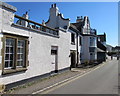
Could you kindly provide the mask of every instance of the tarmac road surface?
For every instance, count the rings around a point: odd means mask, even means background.
[[[83,75],[83,76],[73,80],[65,83],[61,85],[59,85],[44,92],[41,94],[118,94],[118,61],[114,59],[115,60],[112,60],[106,63],[102,66],[99,68],[97,68],[97,69],[90,72],[85,75]]]

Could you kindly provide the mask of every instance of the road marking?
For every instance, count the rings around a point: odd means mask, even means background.
[[[43,93],[41,94],[46,94],[52,91],[65,85],[75,80],[79,79],[79,78],[84,76],[94,71],[107,64],[109,63],[105,62],[103,64],[99,66],[92,70],[88,70],[88,72],[84,73],[81,74],[83,75],[79,74],[64,80],[60,82],[56,83],[52,85],[42,89],[32,93],[32,94],[36,94],[41,93],[39,94]],[[51,89],[50,90],[50,88],[51,88]]]

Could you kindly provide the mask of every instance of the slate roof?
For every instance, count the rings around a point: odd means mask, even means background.
[[[70,29],[74,31],[79,33],[80,34],[84,36],[98,36],[94,34],[82,34],[82,32],[83,22],[78,22],[80,23],[70,23]]]
[[[99,49],[101,48],[97,48],[97,52],[104,52],[106,51]]]
[[[98,37],[99,37],[101,42],[106,42],[106,34],[105,33],[102,35],[98,35]]]
[[[70,28],[75,29],[77,31],[79,31],[76,26],[71,23],[70,24]]]
[[[106,51],[106,47],[99,41],[97,39],[97,47],[102,50],[105,51]]]
[[[70,23],[73,24],[75,27],[76,25],[76,27],[81,33],[81,29],[83,26],[83,22],[78,22],[80,23]]]
[[[120,46],[113,47],[114,51],[116,48],[116,50],[120,50]]]

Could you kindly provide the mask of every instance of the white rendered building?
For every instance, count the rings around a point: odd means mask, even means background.
[[[75,67],[77,63],[80,63],[80,60],[78,60],[79,54],[77,55],[78,48],[76,44],[79,44],[76,33],[69,29],[70,25],[70,20],[68,19],[64,19],[62,15],[62,14],[59,13],[58,9],[54,3],[50,9],[50,17],[48,21],[49,22],[44,23],[43,25],[33,21],[27,19],[29,18],[27,11],[22,17],[15,14],[17,10],[15,7],[6,3],[0,2],[0,85],[10,85],[17,82],[27,80],[31,78],[35,78],[41,76],[59,72],[61,70],[68,69],[71,67]],[[71,52],[75,53],[71,57]],[[72,62],[74,58],[75,62]],[[71,34],[74,33],[74,36]]]

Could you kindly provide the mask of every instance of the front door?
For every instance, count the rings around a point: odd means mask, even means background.
[[[57,56],[58,58],[57,53],[58,53],[57,50],[59,48],[55,47],[52,46],[51,51],[51,71],[52,69],[51,73],[57,73],[58,71]]]

